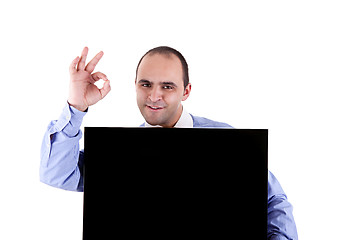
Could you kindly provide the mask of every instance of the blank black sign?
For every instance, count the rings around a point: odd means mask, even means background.
[[[186,239],[244,239],[249,236],[253,239],[266,239],[267,227],[267,163],[268,131],[261,129],[252,130],[244,129],[204,129],[130,128],[102,128],[86,127],[85,132],[83,239]]]

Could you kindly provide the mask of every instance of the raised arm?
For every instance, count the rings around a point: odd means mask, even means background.
[[[87,108],[105,97],[110,90],[110,85],[106,75],[100,72],[92,73],[95,67],[103,55],[103,52],[99,52],[86,66],[85,64],[89,48],[85,47],[80,58],[76,57],[72,62],[70,66],[70,85],[68,102],[58,120],[51,121],[43,138],[41,149],[40,180],[45,183],[52,186],[67,190],[78,191],[83,191],[83,181],[82,172],[83,152],[79,150],[79,141],[82,136],[80,129],[83,117],[85,116]],[[100,79],[105,81],[104,85],[100,90],[94,83]]]

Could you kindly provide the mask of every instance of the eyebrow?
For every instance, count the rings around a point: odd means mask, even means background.
[[[170,82],[163,82],[160,84],[165,85],[170,85],[174,87],[178,87],[177,86],[174,82],[168,81]]]
[[[142,79],[137,82],[139,83],[149,83],[147,84],[152,83],[150,81],[145,79]]]

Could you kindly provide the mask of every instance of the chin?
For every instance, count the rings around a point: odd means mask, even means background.
[[[168,126],[169,122],[168,124],[168,120],[167,122],[166,119],[158,117],[157,118],[151,117],[147,117],[146,119],[145,117],[145,121],[149,124],[155,126],[155,125],[159,125],[163,127],[166,126]]]
[[[169,112],[164,109],[159,112],[152,112],[145,108],[142,114],[146,122],[151,125],[156,125],[165,126],[169,125],[169,119],[171,119],[171,114],[169,114]]]
[[[143,116],[146,122],[152,125],[158,125],[162,124],[162,121],[158,118],[153,117],[155,116],[150,116],[146,114],[143,115]]]
[[[151,125],[163,125],[164,123],[165,122],[155,119],[148,119],[150,118],[146,119],[145,117],[145,121]]]

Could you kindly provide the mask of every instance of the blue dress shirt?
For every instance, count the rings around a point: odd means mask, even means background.
[[[82,112],[68,105],[64,109],[58,120],[51,121],[44,136],[41,148],[40,181],[51,186],[67,190],[83,192],[84,187],[83,182],[82,171],[84,152],[79,150],[79,141],[82,136],[80,128],[83,118],[87,112]],[[268,175],[268,239],[273,240],[298,239],[297,235],[297,231],[292,212],[292,205],[287,201],[287,197],[274,175],[269,170]],[[231,128],[229,124],[213,121],[205,118],[192,116],[194,128]]]

